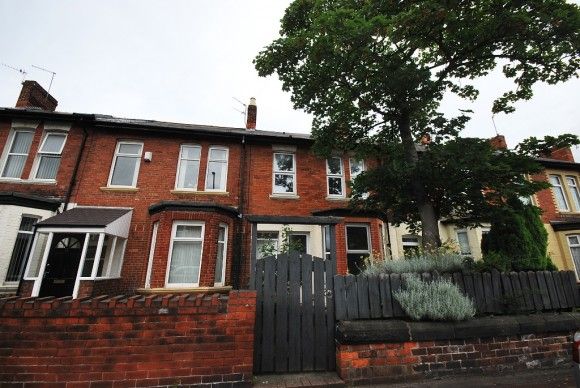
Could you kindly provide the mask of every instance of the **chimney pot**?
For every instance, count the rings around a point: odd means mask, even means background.
[[[257,114],[257,110],[256,99],[252,96],[248,105],[247,112],[247,116],[246,129],[249,130],[255,130],[256,128]]]
[[[41,86],[35,81],[27,80],[22,83],[22,88],[16,104],[16,108],[38,108],[49,111],[55,111],[58,104],[58,101],[52,96]]]

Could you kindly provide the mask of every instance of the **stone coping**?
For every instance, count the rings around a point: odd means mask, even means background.
[[[580,328],[580,313],[574,312],[565,312],[561,313],[543,313],[527,315],[499,316],[482,317],[460,322],[412,322],[400,320],[370,320],[340,321],[337,326],[336,338],[340,344],[358,344],[392,342],[390,343],[417,341],[456,340],[502,336],[512,336],[536,333],[570,332]]]

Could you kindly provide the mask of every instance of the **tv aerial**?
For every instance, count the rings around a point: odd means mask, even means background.
[[[32,67],[37,69],[51,74],[51,78],[49,86],[47,92],[47,97],[50,92],[51,87],[55,76],[56,74],[55,72],[35,65],[31,65]]]
[[[22,82],[25,80],[27,73],[24,69],[20,69],[9,65],[4,63],[0,63],[1,65],[5,67],[13,70],[19,72],[22,76]]]
[[[239,109],[240,108],[233,107],[231,108],[243,115],[244,121],[243,125],[245,126],[246,125],[247,117],[247,104],[244,103],[235,97],[232,97],[233,99],[241,105],[243,106],[243,110]]]

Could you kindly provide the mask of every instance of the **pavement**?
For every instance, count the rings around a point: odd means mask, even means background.
[[[456,388],[498,387],[553,388],[576,387],[571,366],[552,369],[534,370],[488,374],[449,376],[425,380],[407,382],[384,384],[368,385],[367,387],[413,388],[417,387]],[[325,372],[323,373],[308,373],[254,376],[254,387],[261,388],[312,387],[345,387],[344,383],[334,372]]]

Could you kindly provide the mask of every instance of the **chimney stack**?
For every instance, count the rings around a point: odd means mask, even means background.
[[[503,150],[507,149],[507,144],[504,136],[499,134],[494,137],[490,139],[489,140],[491,147],[497,150]]]
[[[22,83],[22,88],[16,104],[16,108],[38,108],[49,111],[55,111],[58,104],[58,101],[52,96],[41,86],[35,81],[27,80]]]
[[[251,97],[250,100],[247,110],[247,116],[246,129],[248,130],[252,130],[252,131],[256,129],[257,112],[256,99],[253,97]]]
[[[570,162],[575,162],[574,157],[572,151],[570,147],[565,147],[563,148],[559,148],[551,150],[549,154],[545,155],[546,158]]]

